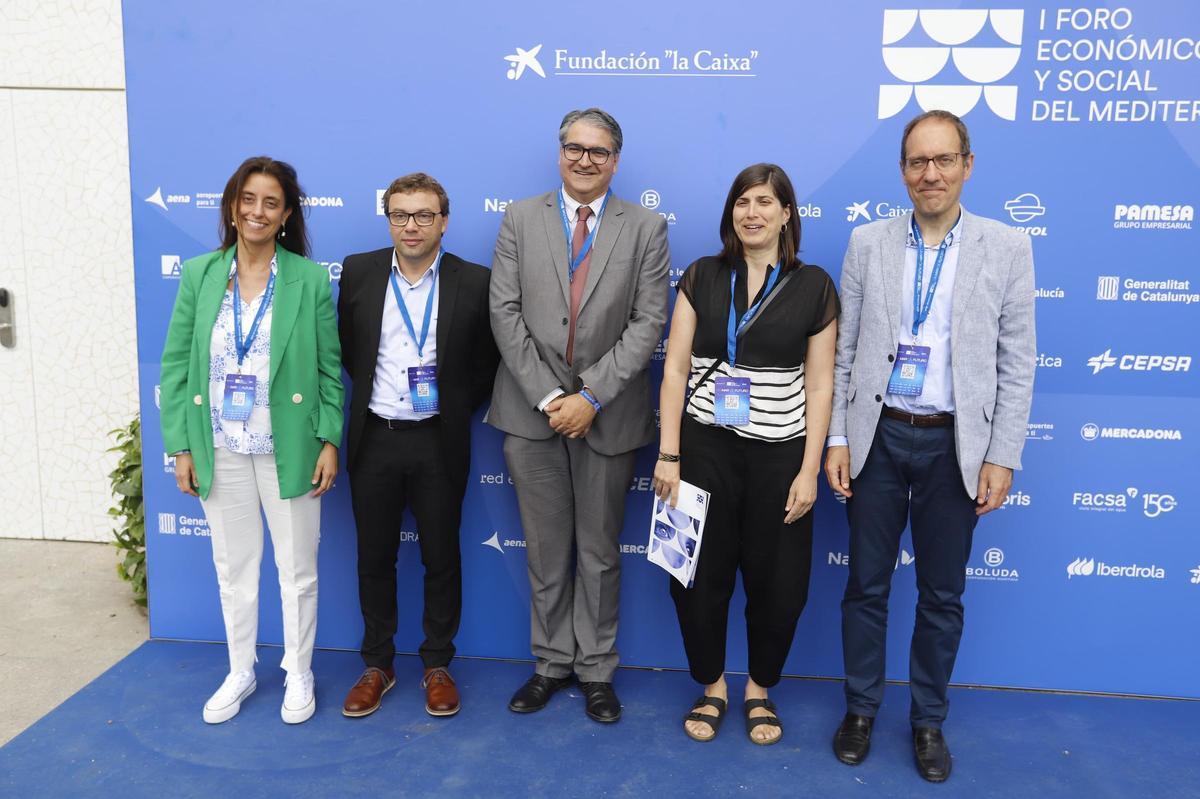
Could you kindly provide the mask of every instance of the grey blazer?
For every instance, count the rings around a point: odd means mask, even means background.
[[[961,249],[953,289],[951,333],[951,370],[956,419],[955,430],[956,448],[964,485],[971,498],[975,497],[983,461],[1019,470],[1026,433],[1036,362],[1033,258],[1030,238],[997,221],[969,214],[964,208]],[[829,436],[848,436],[852,479],[862,470],[874,437],[891,371],[905,287],[901,286],[910,214],[860,226],[853,231],[843,265],[833,405]]]
[[[665,220],[654,213],[612,196],[599,223],[579,312],[572,365],[565,363],[569,318],[568,252],[556,191],[510,204],[502,221],[493,258],[490,291],[491,326],[502,356],[486,421],[504,432],[531,439],[546,439],[555,434],[536,405],[558,386],[571,394],[587,384],[603,407],[585,438],[592,449],[604,455],[616,455],[644,445],[654,439],[655,427],[647,368],[666,323],[669,256]]]

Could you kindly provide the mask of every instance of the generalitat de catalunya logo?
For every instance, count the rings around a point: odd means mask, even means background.
[[[1018,86],[996,83],[1010,74],[1020,59],[1024,11],[1020,9],[888,9],[883,12],[882,59],[891,77],[902,82],[880,84],[878,105],[878,119],[894,117],[904,110],[914,95],[922,111],[941,109],[963,117],[974,108],[982,96],[987,105],[997,116],[1010,121],[1016,119]],[[1007,46],[963,46],[980,35],[989,21],[992,30]],[[896,46],[916,29],[918,19],[922,32],[940,46]],[[932,83],[951,60],[960,78],[946,77]]]

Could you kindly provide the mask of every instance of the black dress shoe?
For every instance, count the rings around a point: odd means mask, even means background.
[[[847,713],[835,734],[833,741],[833,749],[838,760],[849,765],[859,765],[866,759],[870,748],[870,739],[873,723],[873,718]]]
[[[513,696],[508,706],[510,710],[520,713],[530,713],[543,709],[553,694],[570,683],[572,679],[570,676],[562,678],[552,678],[535,673]]]
[[[586,713],[593,720],[604,723],[616,722],[620,718],[622,709],[620,702],[611,684],[607,682],[581,682],[580,687],[586,698]]]
[[[933,728],[913,728],[914,754],[917,767],[920,774],[925,780],[937,783],[944,782],[950,775],[952,763],[951,756],[941,730]]]

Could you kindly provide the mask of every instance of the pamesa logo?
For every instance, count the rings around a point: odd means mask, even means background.
[[[914,95],[921,110],[943,109],[963,117],[975,107],[981,96],[996,115],[1010,121],[1016,119],[1017,86],[996,84],[1014,69],[1020,57],[1024,11],[1019,9],[888,9],[883,12],[882,59],[891,75],[904,83],[879,85],[878,119],[890,118],[902,112]],[[914,31],[918,20],[924,35],[940,46],[895,46]],[[1006,46],[963,46],[980,35],[989,22],[993,32]],[[968,82],[927,82],[936,78],[951,60],[960,76]]]

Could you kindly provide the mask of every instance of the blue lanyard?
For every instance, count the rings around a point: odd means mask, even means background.
[[[735,366],[737,337],[742,331],[746,325],[754,316],[775,285],[782,270],[780,261],[774,268],[758,301],[748,308],[738,322],[735,309],[735,294],[737,273],[736,269],[731,269],[730,288],[731,293],[727,329],[727,347],[728,363],[730,367]]]
[[[416,334],[412,320],[403,298],[396,276],[396,270],[391,270],[390,275],[391,284],[397,304],[410,336],[416,345],[419,359],[423,356],[423,348],[427,339],[433,308],[440,262],[444,250],[440,249],[432,267],[433,271],[432,281],[426,303],[423,319],[423,325],[420,337]]]
[[[558,199],[564,228],[564,233],[567,244],[567,251],[569,266],[569,280],[573,281],[576,270],[584,261],[591,249],[595,235],[598,231],[602,217],[607,205],[608,200],[611,195],[611,189],[607,191],[600,209],[596,216],[596,221],[583,243],[577,256],[573,260],[571,256],[572,240],[573,238],[562,189],[560,188]]]
[[[920,326],[926,321],[930,312],[938,282],[950,239],[950,233],[945,237],[939,247],[934,266],[930,279],[929,290],[922,305],[921,301],[925,250],[919,227],[914,216],[912,222],[912,230],[917,250],[917,257],[914,281],[913,308],[913,320],[912,333],[915,338],[918,334]]]
[[[245,339],[242,335],[241,300],[235,260],[234,268],[233,285],[234,336],[239,370],[257,335],[261,323],[272,300],[275,280],[275,273],[271,271],[261,303]]]

